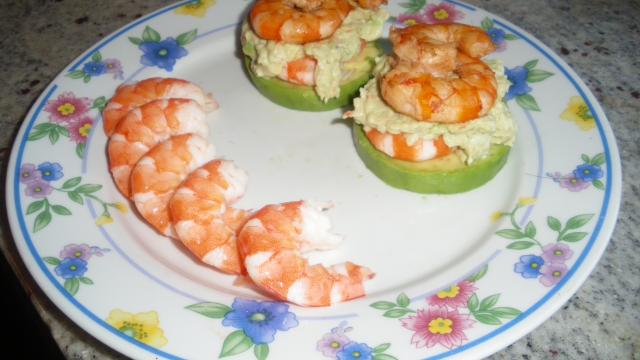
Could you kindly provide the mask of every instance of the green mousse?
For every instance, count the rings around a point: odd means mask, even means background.
[[[353,70],[350,76],[342,81],[340,88],[340,95],[327,101],[323,101],[318,95],[313,87],[291,83],[274,77],[260,77],[255,74],[250,66],[251,60],[247,55],[244,62],[249,75],[253,83],[260,92],[270,100],[277,104],[291,109],[307,111],[326,111],[350,105],[354,97],[358,95],[358,91],[372,76],[372,71],[375,64],[375,58],[381,55],[381,50],[373,44],[369,44],[356,59],[349,63]]]
[[[354,122],[353,129],[353,136],[357,152],[369,170],[390,186],[424,194],[451,194],[464,192],[474,189],[483,185],[493,178],[499,172],[506,162],[510,151],[510,146],[493,144],[486,156],[476,161],[470,165],[466,165],[462,158],[453,153],[444,157],[422,162],[411,162],[394,159],[376,149],[367,138],[361,125]]]

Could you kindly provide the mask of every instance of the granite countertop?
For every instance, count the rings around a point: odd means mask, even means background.
[[[487,10],[519,25],[545,43],[571,65],[596,96],[608,116],[619,146],[624,174],[621,210],[615,231],[606,252],[590,277],[566,305],[538,328],[509,347],[493,355],[491,359],[640,359],[640,181],[640,131],[637,126],[640,107],[640,1],[612,0],[583,1],[466,0],[471,4]],[[0,31],[1,35],[0,77],[5,85],[0,88],[0,124],[5,130],[0,133],[0,150],[4,180],[6,163],[15,134],[30,106],[51,80],[79,54],[108,34],[131,21],[172,2],[164,0],[115,0],[98,2],[86,0],[23,0],[18,2],[4,2],[0,7]],[[1,249],[65,356],[74,359],[105,358],[123,358],[119,354],[97,341],[72,322],[53,305],[37,286],[26,270],[16,251],[11,234],[3,218],[1,232]]]

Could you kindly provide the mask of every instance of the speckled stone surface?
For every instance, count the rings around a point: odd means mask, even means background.
[[[593,92],[603,107],[613,128],[621,154],[623,173],[623,196],[619,219],[608,249],[590,277],[565,306],[535,330],[509,347],[493,355],[491,359],[640,359],[640,180],[640,87],[640,1],[614,0],[581,1],[467,0],[471,4],[490,11],[524,28],[550,47],[572,66]],[[30,106],[47,84],[73,59],[104,36],[144,14],[171,3],[163,0],[121,0],[101,1],[77,0],[24,0],[16,2],[0,1],[0,78],[4,85],[0,89],[0,151],[3,163],[3,177],[13,138]],[[18,256],[9,230],[3,220],[0,244],[2,251],[30,296],[38,312],[51,329],[51,334],[67,357],[73,359],[115,359],[123,357],[96,340],[73,323],[54,306],[36,286]]]

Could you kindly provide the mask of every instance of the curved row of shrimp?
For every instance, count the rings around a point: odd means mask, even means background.
[[[364,282],[374,276],[369,269],[349,262],[327,268],[321,265],[310,265],[303,255],[305,251],[334,248],[342,239],[329,232],[329,219],[321,212],[325,209],[320,205],[302,201],[267,206],[257,211],[244,210],[233,206],[245,193],[248,175],[231,161],[215,159],[214,146],[207,141],[206,113],[217,108],[217,103],[197,85],[180,79],[164,78],[152,78],[119,87],[103,112],[105,132],[109,138],[107,149],[110,170],[117,186],[123,195],[132,200],[140,215],[160,234],[178,239],[198,260],[229,274],[246,275],[259,287],[276,298],[305,306],[325,306],[365,295]]]

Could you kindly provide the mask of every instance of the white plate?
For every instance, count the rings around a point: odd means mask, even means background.
[[[292,111],[272,104],[255,90],[243,72],[238,53],[238,25],[248,1],[205,1],[190,9],[178,3],[138,20],[104,39],[77,59],[53,81],[31,109],[14,144],[7,180],[8,211],[15,240],[27,267],[48,296],[81,327],[116,350],[135,358],[293,358],[352,357],[383,359],[481,357],[501,349],[532,330],[562,305],[588,276],[605,249],[617,218],[621,180],[619,154],[605,115],[585,85],[565,63],[533,37],[513,24],[469,5],[452,1],[412,8],[394,3],[388,8],[398,21],[431,21],[447,13],[450,19],[484,27],[503,45],[490,57],[501,59],[514,74],[526,74],[517,97],[508,101],[520,130],[506,167],[488,184],[472,192],[450,196],[420,195],[387,187],[364,167],[353,147],[349,126],[338,120],[341,112],[311,113]],[[190,79],[214,94],[222,108],[210,117],[213,141],[221,157],[232,159],[250,174],[249,190],[239,205],[252,209],[270,203],[304,199],[329,200],[336,205],[329,213],[336,232],[347,237],[344,247],[316,257],[323,262],[350,260],[370,266],[377,274],[366,297],[328,308],[306,308],[270,302],[233,278],[195,262],[179,245],[154,233],[131,211],[122,214],[117,208],[131,207],[115,188],[108,173],[99,108],[119,84],[154,76],[171,76]],[[175,68],[143,57],[143,48],[170,44],[168,38],[178,39],[187,54],[176,61]],[[271,314],[261,324],[231,320],[240,312]]]

